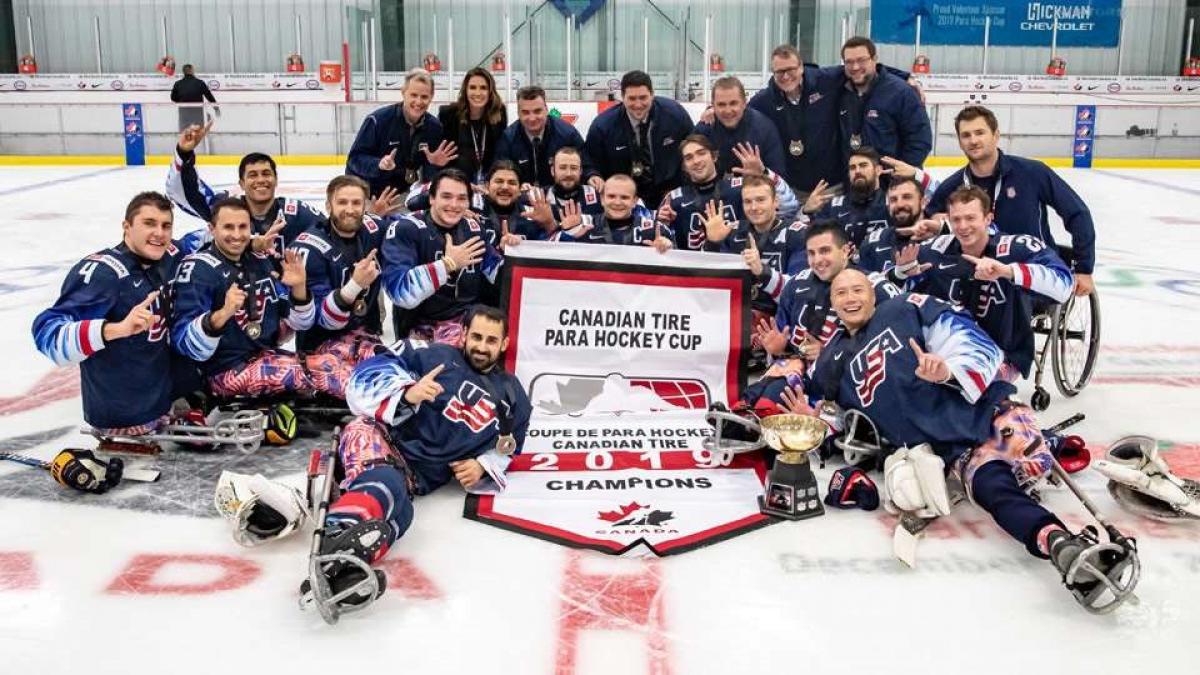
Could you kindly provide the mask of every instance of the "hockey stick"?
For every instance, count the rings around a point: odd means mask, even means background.
[[[160,476],[160,471],[156,470],[125,467],[121,475],[121,479],[137,482],[156,482]],[[0,452],[0,460],[5,460],[31,467],[49,471],[51,467],[50,462],[15,453],[5,452]]]

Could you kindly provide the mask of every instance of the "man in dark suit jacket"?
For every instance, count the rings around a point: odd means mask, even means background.
[[[680,144],[692,132],[694,125],[686,110],[673,99],[655,96],[650,76],[642,71],[634,70],[625,74],[621,81],[622,103],[601,113],[590,125],[585,146],[596,175],[605,179],[615,174],[629,175],[635,180],[640,198],[651,207],[659,204],[663,195],[681,184]]]
[[[554,183],[551,171],[553,158],[559,149],[565,146],[577,147],[583,156],[583,170],[585,176],[594,173],[584,150],[584,140],[572,125],[556,117],[550,117],[545,98],[545,92],[541,87],[529,86],[518,90],[518,121],[510,125],[502,136],[496,152],[496,160],[504,159],[512,161],[518,167],[518,176],[523,184],[548,186]]]

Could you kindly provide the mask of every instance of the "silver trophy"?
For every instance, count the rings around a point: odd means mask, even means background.
[[[760,503],[760,510],[765,514],[793,520],[799,520],[824,515],[824,509],[818,490],[818,486],[809,461],[809,452],[822,444],[828,432],[828,425],[820,419],[811,415],[784,414],[766,417],[761,420],[762,435],[767,445],[778,452],[776,462],[768,474],[764,493]]]

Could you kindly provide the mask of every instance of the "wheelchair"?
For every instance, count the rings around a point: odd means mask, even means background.
[[[1030,401],[1031,407],[1038,412],[1048,409],[1051,398],[1049,392],[1042,385],[1048,355],[1056,387],[1063,396],[1074,397],[1086,387],[1093,375],[1100,347],[1101,317],[1098,293],[1095,289],[1088,295],[1080,297],[1072,295],[1066,302],[1040,307],[1031,321],[1036,340],[1042,338],[1035,354],[1034,392]],[[1071,265],[1073,257],[1070,250],[1059,247],[1060,256]]]

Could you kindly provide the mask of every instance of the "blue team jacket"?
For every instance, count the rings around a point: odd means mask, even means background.
[[[1001,151],[996,170],[999,176],[999,189],[994,192],[994,222],[1000,233],[1017,235],[1026,234],[1035,236],[1053,247],[1055,242],[1049,226],[1047,206],[1053,208],[1063,221],[1065,228],[1071,234],[1076,274],[1092,274],[1095,263],[1095,230],[1090,210],[1076,192],[1048,166],[1039,161],[1006,154]],[[946,211],[946,199],[952,191],[963,185],[967,168],[963,167],[943,181],[930,199],[926,212],[932,214]]]

